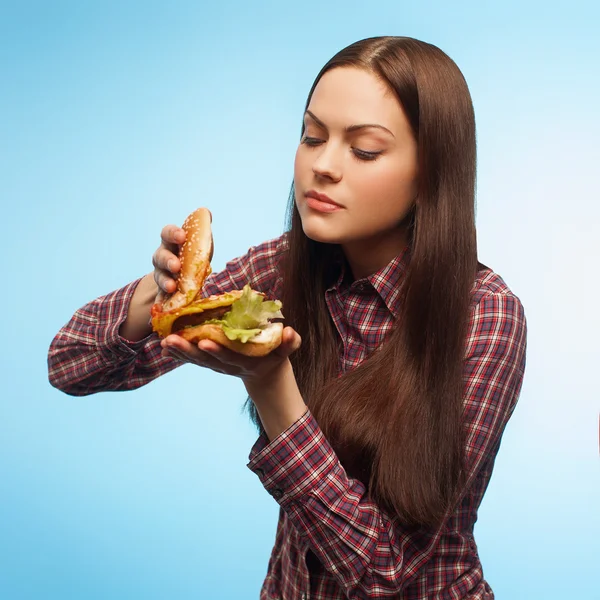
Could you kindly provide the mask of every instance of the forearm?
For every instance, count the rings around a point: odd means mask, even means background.
[[[151,334],[152,330],[150,323],[150,310],[155,301],[158,291],[158,287],[153,277],[153,273],[150,273],[141,279],[131,299],[126,318],[120,327],[119,332],[120,336],[132,342],[136,342],[141,340]]]
[[[271,377],[268,382],[254,383],[245,383],[246,389],[255,406],[269,440],[274,439],[304,415],[307,409],[296,382],[291,364],[288,359]]]
[[[48,375],[50,384],[68,394],[81,396],[102,391],[135,389],[178,366],[180,362],[161,356],[160,340],[155,335],[136,342],[127,341],[119,335],[120,324],[125,321],[130,302],[142,281],[140,278],[120,289],[98,298],[81,307],[59,331],[50,344],[48,355]]]

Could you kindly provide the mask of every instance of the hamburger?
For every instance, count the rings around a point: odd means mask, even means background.
[[[283,324],[275,319],[284,319],[281,312],[282,304],[279,300],[266,300],[265,294],[254,290],[247,284],[240,290],[233,290],[224,294],[200,297],[206,277],[211,273],[211,261],[214,249],[211,228],[211,214],[207,208],[199,208],[187,217],[182,227],[186,234],[186,238],[179,251],[181,268],[176,277],[177,290],[154,303],[151,309],[151,328],[162,338],[174,333],[195,344],[204,339],[211,340],[241,354],[249,356],[265,356],[279,346],[282,340]]]

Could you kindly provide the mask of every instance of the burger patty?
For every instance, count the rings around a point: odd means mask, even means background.
[[[174,333],[188,327],[200,325],[208,320],[215,319],[220,319],[231,309],[230,305],[228,305],[193,314],[185,315],[178,318],[174,321],[170,332]]]

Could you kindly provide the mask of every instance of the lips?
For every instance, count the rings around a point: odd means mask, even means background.
[[[331,205],[332,207],[343,208],[342,205],[338,204],[325,194],[320,193],[314,190],[310,190],[304,194],[308,198],[313,198],[319,201],[319,202]]]

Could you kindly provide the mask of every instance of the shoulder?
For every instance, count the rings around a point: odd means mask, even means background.
[[[502,306],[517,313],[523,321],[525,317],[523,305],[520,299],[509,287],[502,277],[490,268],[480,264],[480,268],[476,276],[471,292],[471,310],[476,313],[479,312],[487,306]]]
[[[526,339],[527,326],[524,308],[520,299],[509,287],[501,276],[488,267],[482,266],[478,272],[472,289],[469,332],[470,352],[481,348],[484,339],[489,343],[506,349],[511,346],[524,350]]]
[[[496,295],[507,295],[519,299],[512,291],[502,277],[487,266],[481,265],[479,270],[476,276],[472,290],[472,304],[476,305],[486,296],[491,294]]]

